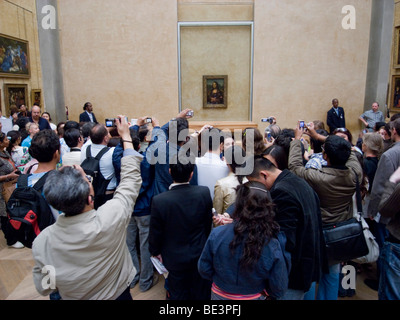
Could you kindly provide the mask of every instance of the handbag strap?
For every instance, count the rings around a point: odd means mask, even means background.
[[[362,211],[362,202],[360,188],[358,176],[355,170],[352,167],[353,172],[355,173],[356,181],[356,197],[357,209],[358,213],[361,213]]]

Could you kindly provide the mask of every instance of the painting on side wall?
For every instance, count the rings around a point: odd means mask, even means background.
[[[393,76],[392,81],[391,103],[392,109],[394,109],[400,112],[400,76]]]
[[[27,85],[25,84],[5,84],[4,86],[5,98],[5,107],[7,115],[11,114],[10,113],[10,108],[15,105],[18,109],[21,105],[26,105],[28,108],[28,94]]]
[[[29,46],[27,41],[4,35],[0,33],[0,77],[30,78]]]
[[[397,27],[395,30],[394,35],[395,33],[394,50],[394,54],[393,59],[394,63],[393,67],[396,68],[400,68],[400,27]]]
[[[41,90],[39,89],[32,89],[31,92],[31,97],[32,107],[35,104],[42,108],[42,97]]]
[[[203,108],[228,108],[228,103],[227,99],[228,97],[228,75],[216,76],[210,76],[205,75],[203,78]]]

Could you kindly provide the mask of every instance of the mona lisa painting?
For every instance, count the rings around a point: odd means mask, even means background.
[[[228,78],[227,74],[222,76],[203,76],[203,108],[227,108],[227,102]]]

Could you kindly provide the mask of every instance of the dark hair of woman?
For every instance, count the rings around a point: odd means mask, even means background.
[[[233,214],[234,224],[234,238],[230,244],[230,248],[232,255],[237,247],[242,247],[243,252],[239,262],[240,267],[246,270],[250,270],[254,267],[261,256],[264,247],[272,237],[276,237],[279,232],[279,225],[274,219],[275,213],[273,204],[269,197],[268,191],[263,184],[252,182],[237,186],[237,194],[235,204],[235,210]]]
[[[246,164],[245,160],[246,154],[246,153],[242,147],[237,145],[234,145],[229,147],[224,151],[224,155],[227,161],[228,165],[233,173],[236,174],[238,180],[241,185],[245,176],[242,175],[238,175],[236,171],[237,168],[243,168]]]
[[[342,133],[346,135],[348,138],[348,140],[353,147],[353,137],[350,131],[346,128],[336,128],[333,132],[332,134],[335,135],[338,133]]]
[[[258,155],[262,154],[265,150],[266,149],[264,141],[264,137],[259,130],[260,129],[254,128],[247,128],[243,131],[242,138],[242,145],[244,150],[248,153],[253,153],[254,155]],[[250,145],[252,144],[253,141],[254,146],[254,150],[248,150]],[[252,133],[253,137],[252,141],[247,141],[249,136],[251,136]]]
[[[8,151],[10,155],[19,138],[21,138],[21,133],[18,131],[12,130],[7,133],[7,136],[11,138],[10,141],[9,145],[6,150]]]

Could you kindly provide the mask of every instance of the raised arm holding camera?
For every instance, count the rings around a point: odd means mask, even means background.
[[[53,171],[49,175],[44,188],[44,193],[47,200],[54,208],[63,212],[56,223],[42,231],[34,242],[32,251],[35,262],[33,270],[33,278],[37,291],[43,295],[48,295],[57,289],[63,300],[75,299],[80,300],[113,300],[132,299],[129,290],[129,286],[137,272],[133,265],[126,243],[126,231],[141,184],[140,169],[141,156],[133,148],[129,131],[129,125],[123,117],[119,115],[117,125],[118,131],[124,142],[124,155],[122,162],[121,182],[115,192],[113,198],[96,210],[94,209],[93,194],[93,188],[80,166],[64,167],[58,171]],[[53,281],[48,285],[43,285],[44,281],[49,275],[42,270],[50,270]]]

